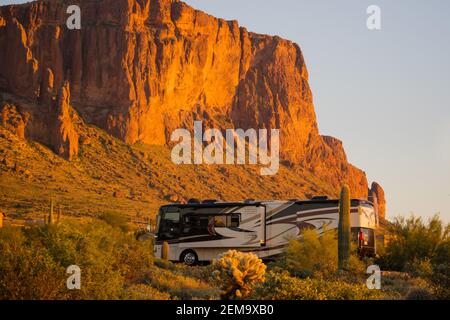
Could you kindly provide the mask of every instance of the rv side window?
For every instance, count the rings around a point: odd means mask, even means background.
[[[208,234],[208,227],[209,221],[208,216],[192,215],[185,215],[184,218],[183,231],[183,235],[187,236],[198,235]]]
[[[231,215],[185,215],[183,220],[183,235],[194,235],[211,234],[213,228],[235,227],[239,227],[240,219],[240,214],[233,214]]]
[[[239,227],[240,221],[240,215],[238,214],[234,214],[227,216],[228,220],[229,218],[228,227]]]
[[[212,217],[214,220],[214,227],[226,227],[227,225],[227,221],[226,216],[216,216]]]
[[[239,227],[240,221],[240,214],[232,214],[230,215],[214,216],[214,226],[217,227],[226,227],[230,228],[235,227]]]

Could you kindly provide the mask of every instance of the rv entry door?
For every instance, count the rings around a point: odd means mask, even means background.
[[[266,207],[264,206],[258,206],[257,208],[259,213],[260,219],[260,225],[258,231],[258,237],[260,245],[261,246],[265,246],[266,244]]]

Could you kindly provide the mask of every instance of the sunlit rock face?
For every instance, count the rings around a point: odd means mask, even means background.
[[[204,126],[220,128],[280,128],[281,157],[293,164],[303,166],[325,181],[337,188],[344,182],[350,185],[353,197],[366,197],[368,188],[365,173],[349,164],[341,142],[331,137],[323,137],[319,134],[305,61],[299,45],[277,37],[250,33],[235,21],[225,21],[194,9],[180,1],[160,0],[106,0],[92,1],[84,0],[56,1],[49,0],[0,8],[0,90],[36,103],[34,113],[45,112],[67,80],[70,85],[70,102],[85,121],[98,126],[128,143],[141,142],[160,145],[168,144],[171,132],[180,127],[192,128],[193,120],[203,120]],[[70,30],[66,27],[67,7],[75,3],[81,7],[81,30]]]
[[[369,199],[372,199],[377,204],[379,217],[384,220],[386,215],[386,203],[385,194],[383,189],[377,182],[373,182],[369,191]]]

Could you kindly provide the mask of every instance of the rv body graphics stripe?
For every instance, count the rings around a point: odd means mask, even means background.
[[[331,214],[338,213],[339,207],[328,207],[326,208],[314,209],[294,212],[290,213],[297,218],[304,217],[314,216],[322,214]],[[273,223],[278,223],[281,221],[292,219],[284,214],[276,218],[266,219],[270,222],[266,223],[269,225]],[[352,209],[351,207],[351,213],[355,213],[359,212],[357,207],[353,207]]]
[[[297,228],[297,226],[293,226],[289,228],[290,229],[284,230],[282,231],[268,239],[267,238],[267,243],[268,243],[273,240],[287,232],[295,228]],[[288,241],[289,241],[289,239],[285,239]]]
[[[301,207],[297,209],[295,213],[291,213],[297,217],[300,216],[304,216],[308,214],[311,214],[315,215],[322,212],[323,211],[329,212],[330,210],[333,212],[334,212],[339,209],[336,207],[330,208],[330,207],[314,209],[310,210],[297,210],[302,208]],[[276,219],[272,218],[270,221],[270,223],[272,223],[276,222],[281,219],[286,218],[284,217],[277,217]]]
[[[232,213],[239,209],[242,209],[242,207],[232,207],[230,208],[224,208],[224,209],[219,212],[221,213]]]
[[[193,210],[189,210],[189,214],[208,214],[215,215],[237,213],[241,213],[241,219],[239,227],[226,228],[222,227],[215,228],[217,235],[211,235],[208,234],[183,237],[178,240],[169,241],[169,244],[179,244],[181,248],[238,248],[238,250],[249,252],[253,251],[258,252],[260,256],[269,257],[279,253],[287,244],[290,239],[298,239],[301,235],[302,230],[309,228],[316,229],[320,235],[327,230],[331,230],[337,228],[338,216],[339,207],[334,203],[328,203],[324,206],[312,209],[310,205],[304,205],[293,202],[286,202],[274,207],[263,203],[259,206],[251,205],[244,207],[235,206],[213,210],[206,208],[197,208]],[[259,208],[266,207],[266,241],[265,246],[261,247],[259,238],[261,227],[261,216],[262,212]],[[358,207],[351,207],[351,213],[358,213]],[[157,240],[157,244],[163,242]]]
[[[266,219],[268,219],[278,213],[295,204],[294,202],[286,202],[270,210],[266,211]],[[266,208],[267,207],[273,206],[273,203],[268,203],[270,204],[266,204]]]

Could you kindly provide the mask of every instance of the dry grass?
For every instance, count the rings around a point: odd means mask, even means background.
[[[204,299],[202,300],[217,299],[219,296],[220,290],[214,287],[209,283],[199,279],[190,277],[179,271],[174,271],[158,268],[153,268],[147,272],[141,281],[145,284],[154,288],[162,292],[165,292],[169,294],[171,299],[180,299],[185,300]]]

